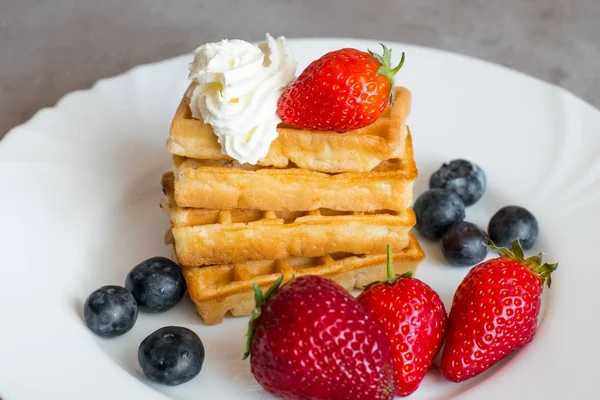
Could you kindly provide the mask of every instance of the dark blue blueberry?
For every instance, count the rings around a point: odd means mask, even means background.
[[[204,361],[205,352],[201,339],[192,331],[184,327],[168,326],[155,331],[143,340],[138,349],[138,361],[145,375],[153,381],[163,384],[173,386],[187,382],[199,374]]]
[[[415,202],[413,207],[417,220],[415,228],[423,236],[430,239],[438,239],[442,237],[453,224],[463,220],[465,216],[465,207],[460,197],[453,191],[441,189],[432,189],[422,193]]]
[[[450,229],[442,238],[442,252],[447,260],[453,265],[462,266],[471,266],[479,263],[486,257],[488,250],[486,243],[486,235],[484,231],[476,225],[470,222],[462,221],[453,225]]]
[[[85,302],[83,311],[86,324],[92,332],[102,337],[109,338],[119,336],[129,331],[134,325],[137,319],[138,313],[138,306],[134,298],[129,291],[120,286],[103,286],[90,294]]]
[[[181,271],[178,265],[170,259],[163,257],[154,257],[140,263],[131,270],[126,279],[125,286],[133,295],[136,300],[141,311],[154,313],[158,313],[166,311],[172,308],[180,302],[186,292],[187,286]]]
[[[538,222],[531,212],[524,208],[519,206],[506,206],[501,209],[491,218],[488,228],[488,235],[493,242],[497,246],[510,248],[512,242],[518,238],[523,249],[527,250],[533,247],[538,236],[539,230]]]
[[[435,173],[431,175],[429,183],[430,188],[437,188],[451,190],[458,194],[461,198],[466,206],[472,205],[482,197],[486,188],[486,177],[482,169],[478,166],[466,160],[458,159],[452,161],[448,164],[443,164]]]

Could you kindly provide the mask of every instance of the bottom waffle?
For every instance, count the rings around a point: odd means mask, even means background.
[[[234,316],[243,316],[250,315],[255,305],[252,283],[258,284],[264,292],[271,286],[280,275],[284,274],[284,282],[295,276],[310,275],[318,275],[332,279],[347,290],[363,287],[372,282],[386,279],[386,254],[368,255],[338,254],[321,257],[308,258],[302,257],[289,257],[282,260],[251,261],[226,265],[216,265],[201,267],[191,267],[181,266],[191,298],[195,304],[198,312],[206,324],[212,325],[221,323],[225,315],[229,312]],[[393,254],[393,266],[395,274],[402,274],[408,271],[414,272],[425,256],[416,238],[411,233],[408,247]]]

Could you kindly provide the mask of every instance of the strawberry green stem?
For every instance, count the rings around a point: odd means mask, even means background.
[[[408,278],[412,277],[412,271],[408,271],[401,275],[394,274],[393,265],[391,245],[387,245],[386,251],[387,253],[387,265],[386,269],[387,273],[387,283],[391,285],[395,283],[399,279],[404,278]],[[370,283],[363,287],[364,290],[372,286],[383,283],[379,281],[375,281]]]
[[[392,254],[391,247],[388,243],[387,248],[387,273],[388,283],[392,284],[395,280],[395,278],[393,269]]]
[[[402,67],[404,63],[405,59],[405,53],[403,52],[399,63],[396,67],[392,67],[391,62],[391,58],[392,50],[383,44],[379,43],[382,47],[383,51],[382,55],[375,53],[370,50],[368,50],[370,54],[374,56],[378,60],[381,65],[378,70],[377,75],[382,75],[388,78],[390,82],[389,102],[393,105],[394,99],[394,90],[395,86],[394,81],[394,77]]]
[[[499,254],[502,257],[517,261],[526,267],[536,275],[541,281],[542,286],[546,285],[549,289],[551,285],[551,275],[558,267],[558,263],[549,264],[547,263],[543,263],[543,252],[528,258],[525,258],[523,249],[518,238],[511,244],[511,250],[503,247],[497,247],[490,238],[487,238],[487,247]]]

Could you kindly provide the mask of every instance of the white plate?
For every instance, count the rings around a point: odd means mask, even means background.
[[[164,145],[173,113],[186,86],[188,55],[135,68],[123,75],[98,82],[92,89],[68,94],[53,108],[41,110],[27,123],[14,129],[0,144],[0,177],[4,194],[0,200],[2,257],[0,268],[0,397],[6,400],[53,398],[70,399],[128,399],[269,398],[254,381],[247,361],[241,361],[247,318],[228,318],[220,326],[204,327],[187,298],[175,309],[161,315],[141,314],[134,329],[119,339],[99,340],[86,328],[80,314],[86,295],[103,284],[122,284],[127,273],[137,262],[154,255],[168,255],[162,239],[169,222],[159,209],[160,176],[171,164]],[[488,175],[489,188],[483,200],[468,209],[467,219],[486,227],[490,216],[503,205],[516,204],[529,208],[539,219],[542,232],[533,251],[545,250],[548,260],[561,262],[551,290],[547,292],[540,330],[533,342],[484,375],[461,385],[445,382],[434,367],[413,399],[599,398],[600,389],[593,378],[600,377],[599,359],[600,301],[594,289],[600,280],[600,269],[595,258],[600,220],[600,112],[563,90],[507,69],[461,56],[390,42],[396,57],[404,50],[408,58],[396,81],[412,90],[414,102],[410,120],[420,174],[415,194],[425,190],[429,175],[443,162],[460,157],[479,163]],[[198,332],[206,348],[206,360],[200,376],[174,389],[148,383],[136,362],[137,346],[146,335],[165,325],[184,325]],[[428,257],[417,274],[439,291],[449,309],[454,289],[468,270],[445,265],[438,244],[422,241]],[[326,52],[340,47],[378,48],[376,41],[313,39],[290,41],[301,67]]]

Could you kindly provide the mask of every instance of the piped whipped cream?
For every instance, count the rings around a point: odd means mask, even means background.
[[[268,153],[270,145],[277,137],[277,126],[281,121],[276,114],[277,103],[287,84],[294,79],[297,65],[290,50],[286,46],[285,37],[274,38],[267,33],[265,43],[256,46],[241,40],[224,40],[220,42],[204,44],[194,51],[194,60],[189,66],[189,76],[196,84],[190,95],[190,108],[193,116],[211,125],[218,138],[223,153],[242,163],[255,164]]]

